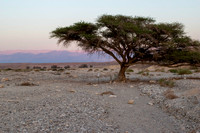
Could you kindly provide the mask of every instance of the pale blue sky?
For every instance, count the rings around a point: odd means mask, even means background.
[[[200,0],[0,0],[0,51],[5,50],[42,50],[46,49],[53,50],[64,49],[61,47],[56,45],[56,39],[49,39],[49,32],[60,26],[69,26],[75,22],[83,20],[85,21],[94,22],[97,17],[103,14],[113,14],[111,15],[119,14],[133,16],[145,16],[152,17],[159,22],[180,22],[184,24],[186,32],[193,38],[200,40]]]

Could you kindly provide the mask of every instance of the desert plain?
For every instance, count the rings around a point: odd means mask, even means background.
[[[130,67],[126,72],[127,82],[114,82],[120,67],[115,63],[88,63],[88,68],[78,68],[82,63],[66,64],[56,64],[60,68],[52,70],[50,66],[54,64],[0,64],[1,71],[0,74],[0,133],[35,133],[39,132],[44,133],[56,133],[60,132],[67,133],[153,133],[200,133],[200,68],[188,65],[166,66],[161,66],[154,64],[144,64],[138,63]],[[183,69],[192,72],[186,74],[175,71]],[[34,65],[46,68],[44,69],[31,69]],[[62,68],[68,64],[70,68]],[[25,66],[29,66],[27,70]]]

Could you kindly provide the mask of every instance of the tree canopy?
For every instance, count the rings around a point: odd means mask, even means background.
[[[111,56],[120,64],[121,68],[118,76],[118,80],[126,80],[125,73],[126,70],[129,66],[138,61],[160,61],[167,58],[169,54],[173,51],[187,51],[195,48],[200,46],[200,42],[196,40],[192,40],[190,37],[185,34],[184,30],[184,26],[180,23],[157,23],[153,18],[145,17],[137,17],[118,15],[102,15],[97,19],[96,23],[81,22],[75,23],[71,26],[58,28],[51,32],[51,38],[58,38],[58,43],[62,43],[65,47],[73,43],[70,42],[75,42],[84,50],[89,53],[102,52]]]

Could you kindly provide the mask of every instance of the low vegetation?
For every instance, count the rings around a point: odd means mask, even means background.
[[[35,86],[37,85],[29,82],[24,82],[18,85],[21,86]]]
[[[162,94],[168,99],[174,99],[178,98],[178,96],[174,94],[174,91],[170,89],[169,89]]]
[[[131,69],[127,69],[126,72],[133,72],[135,71]]]
[[[175,82],[172,80],[165,79],[161,79],[157,82],[161,85],[159,86],[170,87],[171,88],[175,86]]]
[[[188,69],[170,69],[169,71],[173,73],[177,73],[178,75],[191,74],[192,74],[192,71]]]
[[[81,68],[88,68],[88,65],[86,64],[82,64],[78,67]]]

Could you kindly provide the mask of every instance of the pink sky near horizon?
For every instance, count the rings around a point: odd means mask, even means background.
[[[37,51],[43,52],[53,50],[64,50],[73,51],[77,52],[82,50],[74,44],[67,48],[60,45],[56,45],[58,40],[54,39],[50,39],[50,32],[54,30],[58,27],[68,26],[80,21],[93,22],[102,14],[110,14],[114,15],[119,14],[131,16],[139,16],[150,17],[154,18],[158,22],[179,22],[185,24],[185,32],[194,39],[200,40],[200,18],[198,14],[200,11],[199,4],[200,6],[200,0],[168,0],[164,1],[158,0],[139,0],[125,0],[127,1],[119,0],[95,0],[84,0],[84,2],[81,0],[76,0],[72,1],[62,0],[59,1],[53,0],[0,0],[0,53],[10,53],[17,52],[25,50],[33,53]]]
[[[53,51],[68,51],[69,52],[78,54],[79,53],[86,53],[84,51],[78,50],[7,50],[3,51],[0,51],[0,54],[9,55],[17,53],[29,53],[34,54],[47,53]]]

